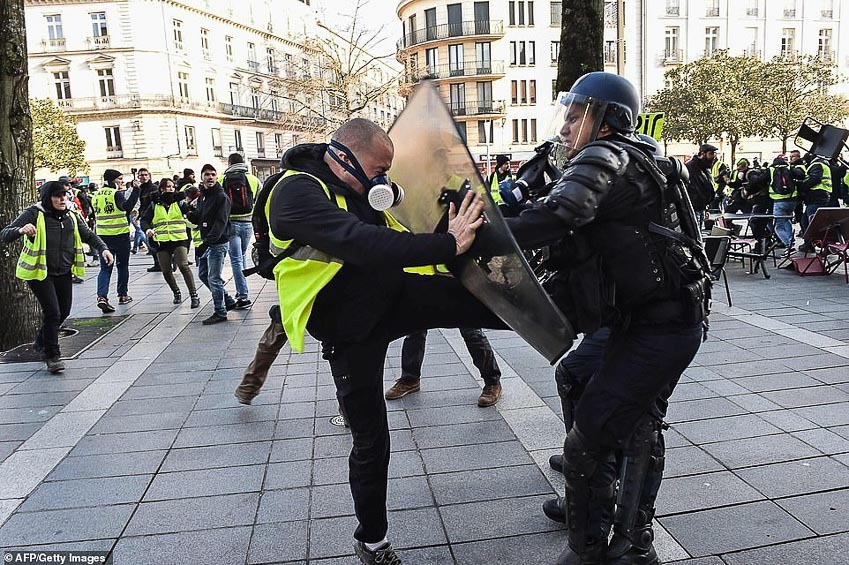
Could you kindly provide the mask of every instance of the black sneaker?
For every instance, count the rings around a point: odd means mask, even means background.
[[[106,297],[100,296],[97,300],[97,306],[101,309],[103,313],[110,313],[115,312],[115,308],[111,305]]]
[[[225,316],[221,316],[214,313],[208,318],[203,320],[202,323],[204,325],[210,325],[218,323],[227,321],[229,319]]]
[[[85,282],[81,277],[74,275],[72,277],[72,282],[75,284],[81,284]]]
[[[200,306],[200,302],[199,297],[195,294],[190,296],[191,302],[191,306],[190,304],[191,309],[195,309],[199,307]]]
[[[53,374],[59,373],[65,370],[65,365],[63,361],[58,357],[49,358],[45,360],[48,371]]]
[[[379,548],[373,550],[368,550],[363,542],[355,540],[353,545],[357,556],[364,565],[401,565],[402,561],[395,552],[390,543],[388,542]]]
[[[562,523],[566,523],[566,518],[565,499],[558,497],[545,500],[543,504],[543,512],[550,520]]]
[[[250,307],[252,303],[252,301],[246,298],[242,298],[244,299],[238,299],[234,307],[236,309],[246,309]]]
[[[147,269],[147,272],[161,272],[161,268],[157,265],[155,265]]]
[[[237,301],[233,300],[233,301],[225,303],[225,307],[227,311],[230,311],[236,308],[238,303]]]

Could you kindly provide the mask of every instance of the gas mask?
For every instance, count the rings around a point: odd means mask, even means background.
[[[382,174],[369,179],[362,167],[350,149],[338,141],[331,140],[327,152],[335,161],[354,177],[366,188],[367,198],[370,206],[377,211],[384,211],[400,204],[404,198],[404,189],[392,181],[387,174]],[[346,163],[338,156],[337,151],[343,151],[348,157],[350,164]]]

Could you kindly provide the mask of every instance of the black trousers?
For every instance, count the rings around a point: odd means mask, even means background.
[[[43,318],[42,325],[36,335],[34,342],[37,347],[42,347],[46,358],[60,357],[60,351],[58,337],[60,325],[71,314],[73,283],[70,272],[64,275],[48,276],[42,281],[31,280],[27,282],[39,303],[42,310]]]
[[[367,543],[377,543],[387,535],[386,493],[390,452],[390,442],[385,401],[383,397],[383,376],[386,353],[390,342],[404,336],[429,329],[467,327],[506,329],[505,324],[451,277],[405,274],[402,288],[394,303],[369,333],[356,342],[340,342],[308,325],[308,329],[314,337],[330,346],[329,359],[340,406],[348,422],[353,440],[353,446],[349,459],[349,481],[359,524],[354,534],[354,538]]]
[[[481,329],[475,328],[459,328],[460,333],[465,342],[474,364],[480,373],[485,385],[496,384],[500,382],[501,373],[490,344]],[[425,354],[427,331],[413,333],[405,337],[402,347],[401,360],[402,378],[415,379],[420,379]]]

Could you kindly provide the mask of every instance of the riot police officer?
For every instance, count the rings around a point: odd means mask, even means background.
[[[692,209],[687,198],[672,192],[650,149],[633,135],[641,101],[635,87],[624,78],[609,73],[595,72],[579,78],[570,91],[558,96],[557,126],[560,144],[569,160],[547,199],[506,221],[522,247],[552,246],[550,269],[556,271],[546,288],[581,333],[590,334],[604,326],[612,328],[599,369],[589,378],[574,408],[574,423],[565,437],[563,459],[566,486],[565,509],[568,516],[568,543],[557,564],[650,564],[658,561],[651,543],[654,495],[660,484],[660,473],[655,467],[660,424],[654,409],[656,398],[668,397],[699,348],[706,322],[709,285]],[[616,450],[629,460],[619,480],[619,493],[614,517],[615,467],[612,462]],[[609,548],[606,540],[612,520],[614,536]],[[685,226],[678,221],[683,214],[689,219]]]

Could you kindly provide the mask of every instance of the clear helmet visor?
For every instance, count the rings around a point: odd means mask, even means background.
[[[557,95],[555,114],[551,122],[550,138],[555,138],[556,144],[553,152],[558,161],[572,158],[582,147],[595,140],[604,118],[607,105],[606,101],[567,92],[562,92]]]

